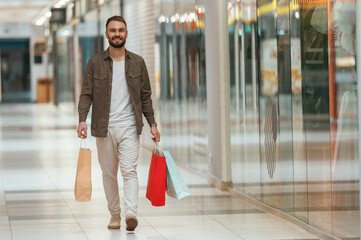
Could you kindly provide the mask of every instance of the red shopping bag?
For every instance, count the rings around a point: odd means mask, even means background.
[[[153,151],[152,156],[149,172],[148,179],[147,189],[146,193],[146,197],[150,200],[152,205],[155,206],[164,206],[165,204],[166,181],[166,159],[163,155],[162,153]]]

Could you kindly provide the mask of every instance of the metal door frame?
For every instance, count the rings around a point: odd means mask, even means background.
[[[356,55],[357,61],[357,91],[358,111],[358,122],[359,124],[358,129],[359,157],[359,178],[360,180],[361,170],[361,156],[360,152],[361,146],[361,140],[360,142],[361,136],[361,130],[360,126],[361,120],[361,73],[360,75],[361,67],[361,16],[360,18],[361,10],[361,1],[355,1],[356,7],[356,30],[357,50],[357,57]],[[361,185],[359,182],[359,196],[361,192]],[[360,215],[360,233],[361,231],[361,213]],[[359,197],[360,201],[359,203],[361,207],[361,196]]]

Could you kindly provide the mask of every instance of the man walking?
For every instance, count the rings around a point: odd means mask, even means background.
[[[99,161],[102,171],[104,189],[111,217],[108,227],[110,229],[120,229],[120,208],[119,191],[117,179],[118,165],[120,168],[124,183],[124,212],[127,231],[134,231],[138,224],[136,216],[137,210],[139,185],[136,171],[139,148],[139,136],[143,128],[142,113],[150,125],[150,129],[155,141],[160,141],[160,137],[155,120],[151,97],[151,89],[148,72],[143,58],[125,49],[125,44],[128,33],[126,22],[122,16],[113,16],[107,20],[105,34],[110,44],[108,49],[90,58],[85,71],[78,108],[79,116],[78,137],[87,138],[87,126],[85,122],[91,105],[92,105],[91,133],[96,139]]]

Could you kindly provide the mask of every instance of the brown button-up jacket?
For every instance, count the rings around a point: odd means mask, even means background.
[[[97,54],[90,58],[87,64],[82,85],[82,88],[78,106],[79,122],[82,122],[86,120],[90,107],[92,104],[91,134],[95,137],[106,137],[108,132],[110,105],[111,101],[113,62],[109,54],[109,49]],[[141,134],[143,125],[142,114],[143,113],[149,124],[154,124],[155,122],[151,96],[151,89],[148,72],[144,61],[142,57],[126,50],[125,59],[125,72],[126,80],[131,101],[134,111],[138,136]]]

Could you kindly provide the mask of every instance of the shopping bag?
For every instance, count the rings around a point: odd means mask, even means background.
[[[181,175],[169,151],[164,151],[164,155],[166,159],[167,187],[167,195],[169,196],[177,199],[181,199],[190,195],[190,192]]]
[[[146,192],[146,196],[150,201],[153,206],[164,206],[165,204],[166,181],[166,160],[162,152],[158,151],[159,150],[154,150],[152,153],[152,157],[150,166],[149,170],[147,188]]]
[[[85,147],[86,148],[82,148],[82,144],[83,140],[82,138],[79,152],[77,168],[75,184],[74,192],[76,201],[84,202],[89,201],[90,201],[91,197],[92,190],[91,175],[91,150]]]

